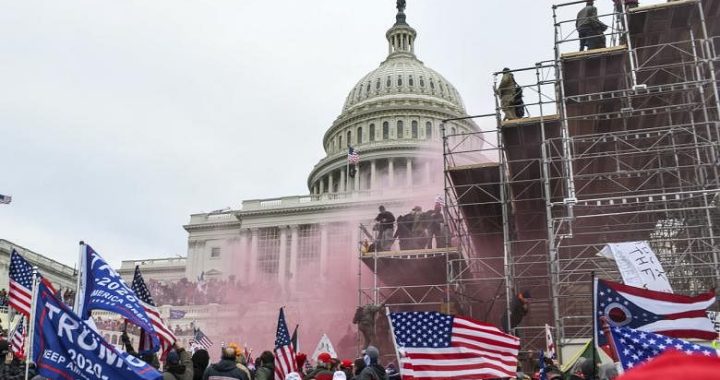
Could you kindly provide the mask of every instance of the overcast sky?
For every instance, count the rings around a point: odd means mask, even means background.
[[[0,192],[14,196],[11,205],[0,205],[0,237],[73,266],[77,256],[77,242],[84,239],[116,266],[124,259],[186,255],[187,235],[183,228],[190,214],[239,205],[245,199],[307,194],[306,177],[315,163],[324,156],[321,137],[339,113],[349,91],[361,77],[378,66],[388,53],[385,32],[394,22],[395,0],[213,0],[33,1],[2,1],[0,8]],[[469,114],[492,112],[491,73],[503,67],[528,66],[553,56],[552,0],[408,0],[407,20],[418,32],[416,53],[425,64],[441,73],[461,92]],[[600,2],[600,12],[611,10],[611,1]]]

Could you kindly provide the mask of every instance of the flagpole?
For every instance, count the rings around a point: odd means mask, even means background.
[[[346,193],[349,192],[349,169],[350,165],[349,152],[349,147],[348,149],[348,156],[346,160],[346,172],[345,179],[346,181],[345,185],[345,189]]]
[[[615,344],[613,336],[608,323],[608,319],[606,316],[602,316],[601,319],[603,331],[607,335],[610,346],[613,353],[613,358],[611,359],[615,362],[618,360],[619,356],[617,348]],[[622,365],[618,367],[621,375],[624,371]],[[592,373],[595,375],[595,366]]]
[[[81,279],[83,276],[84,267],[83,262],[85,250],[84,248],[85,244],[84,241],[79,241],[78,265],[78,269],[76,275],[77,276],[76,281],[75,298],[72,310],[80,317],[81,321],[84,319],[80,311],[81,304],[84,302],[81,299],[81,285],[82,287]]]
[[[29,380],[29,365],[33,357],[34,331],[36,309],[38,286],[38,267],[33,267],[32,278],[32,284],[31,309],[26,328],[28,332],[25,342],[25,380]]]
[[[596,372],[597,364],[596,359],[598,355],[597,350],[598,339],[595,338],[600,335],[596,321],[597,319],[596,300],[597,285],[596,282],[595,271],[591,271],[592,296],[593,318],[593,323],[595,327],[594,332],[592,346],[593,373],[593,376],[596,377]],[[610,337],[607,338],[610,339]]]
[[[387,317],[391,332],[391,335],[393,340],[393,344],[395,349],[397,362],[398,362],[398,371],[400,375],[400,378],[402,378],[402,363],[400,359],[400,356],[394,331],[394,329],[391,318],[390,317],[389,307],[385,306],[386,313],[386,317]]]

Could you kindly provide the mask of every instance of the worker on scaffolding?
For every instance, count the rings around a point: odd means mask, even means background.
[[[379,213],[375,219],[376,223],[374,227],[377,233],[377,246],[379,251],[389,251],[393,243],[394,239],[393,235],[394,229],[395,218],[393,214],[385,209],[384,205],[379,205]]]
[[[516,82],[512,73],[509,68],[505,67],[502,72],[503,74],[499,85],[496,91],[497,95],[500,96],[501,107],[504,114],[504,120],[511,120],[521,118],[524,116],[524,108],[525,108],[523,100],[522,89]]]
[[[588,0],[585,7],[577,14],[576,25],[580,41],[580,51],[583,51],[586,46],[590,50],[606,47],[605,35],[603,33],[609,27],[598,19],[598,13],[593,0]]]

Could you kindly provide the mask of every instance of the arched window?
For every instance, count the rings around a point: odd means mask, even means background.
[[[369,141],[375,141],[375,126],[374,124],[370,124],[369,129]]]
[[[402,121],[400,120],[397,121],[396,134],[396,138],[399,139],[403,138],[404,136],[404,126]]]
[[[352,143],[352,131],[347,131],[346,140],[349,145],[353,144]]]
[[[382,136],[383,140],[388,140],[389,138],[389,124],[386,120],[386,122],[383,122],[383,127]]]
[[[414,120],[411,123],[411,137],[415,139],[419,138],[418,137],[418,122]]]
[[[357,140],[357,144],[361,144],[362,142],[363,137],[362,134],[362,127],[358,127],[357,130],[357,134],[356,138]]]
[[[343,137],[340,133],[338,136],[338,147],[339,149],[343,149],[344,148],[343,143]]]
[[[389,76],[388,75],[386,83],[386,87],[389,89],[391,86],[391,77]]]
[[[414,81],[412,75],[410,75],[408,79],[409,86],[412,87],[414,86]]]
[[[398,87],[401,87],[402,85],[402,76],[400,75],[398,75],[397,82]]]
[[[421,77],[420,75],[419,80],[420,87],[424,87],[425,85],[425,84],[424,80],[422,76]]]
[[[425,132],[425,138],[428,139],[432,139],[432,123],[428,121],[427,123],[426,121]]]
[[[455,127],[451,127],[450,132],[451,135],[455,135],[456,133],[456,129]]]
[[[376,83],[376,90],[379,90],[381,85],[381,83],[380,78],[377,78]]]
[[[371,87],[371,83],[369,82],[367,82],[366,92],[366,96],[369,96],[370,94]]]

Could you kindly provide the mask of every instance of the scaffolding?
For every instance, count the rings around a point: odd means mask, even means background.
[[[655,250],[676,293],[688,294],[703,292],[720,284],[719,248],[719,145],[720,125],[717,74],[720,10],[716,1],[685,0],[645,6],[599,16],[612,26],[606,35],[614,46],[583,52],[568,52],[578,46],[574,19],[563,20],[562,12],[585,1],[555,5],[552,9],[555,29],[554,60],[511,71],[524,94],[529,117],[504,121],[501,99],[496,96],[495,130],[459,135],[444,134],[448,219],[458,243],[458,256],[448,260],[448,288],[467,314],[490,322],[507,323],[528,353],[545,346],[544,324],[554,326],[555,340],[560,348],[592,337],[592,276],[621,280],[614,263],[596,254],[608,243],[645,240]],[[516,327],[510,323],[515,295],[527,291],[531,297],[529,312]],[[485,141],[485,149],[473,149],[472,139]],[[494,89],[498,94],[498,79],[506,72],[497,72]],[[486,159],[471,161],[478,154]]]

